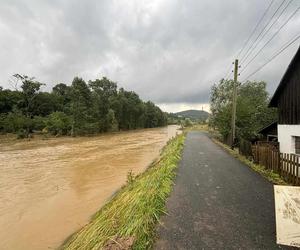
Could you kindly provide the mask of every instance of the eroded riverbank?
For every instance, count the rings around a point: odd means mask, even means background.
[[[136,174],[141,172],[158,156],[161,149],[169,139],[177,133],[176,125],[163,128],[142,130],[103,135],[95,137],[73,138],[62,138],[25,142],[18,142],[12,145],[8,143],[0,144],[0,239],[1,249],[52,249],[60,245],[64,239],[87,223],[91,215],[95,213],[115,191],[125,183],[127,173],[131,170]]]

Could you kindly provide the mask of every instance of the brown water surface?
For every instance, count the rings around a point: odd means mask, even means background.
[[[94,137],[65,138],[55,138],[47,140],[18,141],[14,143],[4,142],[0,143],[0,249],[12,250],[25,249],[55,249],[71,234],[87,223],[92,215],[108,200],[110,196],[126,182],[127,173],[131,170],[136,174],[142,172],[158,156],[160,151],[169,139],[179,132],[177,126],[170,126],[162,128],[141,130],[102,135]]]

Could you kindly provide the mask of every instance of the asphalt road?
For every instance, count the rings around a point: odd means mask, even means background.
[[[226,249],[288,249],[276,244],[276,234],[274,204],[273,185],[261,176],[224,151],[221,147],[212,142],[206,133],[197,131],[188,133],[173,192],[167,202],[168,215],[164,216],[161,221],[162,225],[158,229],[158,238],[154,249]]]

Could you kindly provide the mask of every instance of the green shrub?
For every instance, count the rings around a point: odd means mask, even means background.
[[[34,130],[42,131],[46,126],[46,118],[44,117],[38,116],[34,116],[34,118],[32,120],[32,126]]]
[[[27,133],[25,129],[21,129],[17,131],[17,139],[23,139],[28,137]]]
[[[32,122],[30,118],[28,118],[21,113],[23,112],[17,111],[12,111],[14,112],[10,112],[6,115],[2,115],[1,118],[1,125],[5,133],[6,132],[17,132],[23,129],[31,128]]]
[[[46,120],[46,127],[49,132],[55,135],[65,135],[70,133],[71,127],[71,117],[66,114],[63,112],[54,112],[50,114]]]
[[[189,127],[193,126],[193,122],[190,120],[192,119],[186,118],[182,121],[181,122],[181,126],[184,127]]]

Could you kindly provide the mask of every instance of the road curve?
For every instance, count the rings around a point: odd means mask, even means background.
[[[276,244],[273,185],[261,176],[230,155],[212,141],[206,133],[196,131],[188,133],[173,192],[167,202],[168,215],[164,216],[158,229],[158,237],[154,249],[226,249],[291,249]]]

